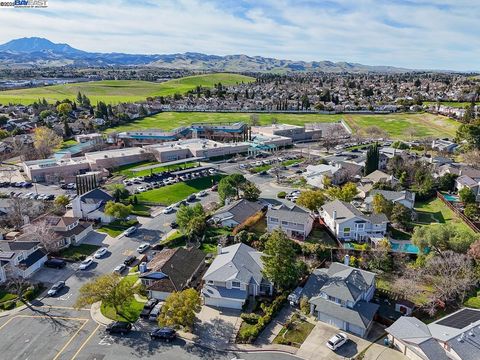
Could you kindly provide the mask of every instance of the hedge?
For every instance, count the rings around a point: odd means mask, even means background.
[[[248,324],[251,325],[246,327],[241,327],[237,336],[238,342],[243,343],[251,343],[256,340],[259,335],[269,323],[272,319],[280,310],[286,302],[287,296],[285,295],[280,295],[269,305],[261,304],[261,307],[264,313],[264,315],[258,318],[258,321],[254,324],[249,323],[249,320],[253,322],[254,314],[241,314],[241,318]]]
[[[285,191],[282,191],[278,193],[277,196],[279,198],[284,199],[286,196],[287,195]]]

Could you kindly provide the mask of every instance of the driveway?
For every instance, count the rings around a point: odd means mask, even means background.
[[[240,310],[221,309],[207,306],[202,306],[201,310],[197,315],[198,322],[195,324],[194,333],[198,338],[198,342],[204,344],[208,345],[217,349],[222,349],[226,348],[229,342],[234,338],[237,325],[240,324]]]
[[[325,345],[329,338],[341,331],[338,329],[322,322],[318,322],[308,337],[301,346],[296,355],[307,360],[313,359],[318,360],[326,360],[350,358],[367,347],[370,343],[370,342],[354,335],[347,333],[349,339],[346,344],[345,344],[334,352]]]

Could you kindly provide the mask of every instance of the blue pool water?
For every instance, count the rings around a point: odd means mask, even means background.
[[[391,241],[391,249],[394,251],[410,253],[418,254],[419,252],[419,248],[416,246],[410,243],[402,244],[396,243],[392,243]]]
[[[458,202],[459,200],[457,196],[450,195],[446,194],[443,195],[445,199],[446,200],[450,202]]]

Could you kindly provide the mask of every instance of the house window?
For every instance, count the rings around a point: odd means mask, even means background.
[[[232,288],[240,288],[240,282],[234,281],[232,281]]]
[[[287,221],[283,221],[281,222],[283,226],[284,225],[287,226],[288,224],[288,222]]]
[[[210,280],[209,280],[206,282],[210,285],[213,285],[214,283],[214,281]]]
[[[270,289],[270,286],[266,285],[261,285],[260,288],[260,292],[263,293],[269,293]]]
[[[343,231],[345,237],[346,235],[347,237],[351,235],[350,234],[351,229],[349,227],[345,227]]]
[[[272,217],[269,218],[270,222],[277,223],[278,223],[278,219],[276,218],[270,218]]]

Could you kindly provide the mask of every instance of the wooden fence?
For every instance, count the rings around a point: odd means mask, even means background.
[[[445,198],[440,192],[437,192],[437,198],[438,198],[450,209],[459,217],[475,232],[480,233],[480,229],[469,219],[458,209],[454,206],[447,200]]]

